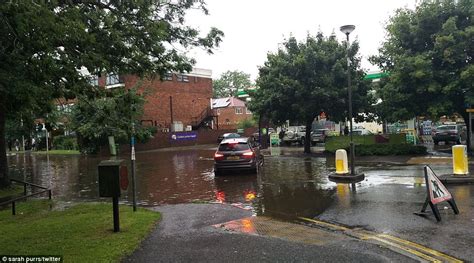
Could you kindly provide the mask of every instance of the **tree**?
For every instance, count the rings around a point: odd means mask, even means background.
[[[126,90],[122,89],[116,89],[114,90],[98,90],[98,95],[91,97],[83,96],[79,96],[77,105],[74,106],[72,113],[72,129],[78,133],[79,145],[82,152],[97,152],[100,146],[106,144],[108,136],[113,136],[119,141],[126,142],[131,135],[132,127],[133,126],[138,141],[145,141],[153,135],[156,130],[154,127],[143,127],[138,120],[143,113],[143,107],[145,100],[143,96],[137,93],[135,89]]]
[[[306,128],[306,138],[310,138],[311,129],[314,118],[324,111],[330,119],[337,121],[342,120],[347,116],[348,103],[347,82],[346,69],[347,71],[346,45],[338,42],[334,34],[325,38],[321,32],[315,37],[308,35],[305,41],[299,42],[292,36],[283,43],[283,47],[274,54],[268,54],[266,63],[260,68],[257,83],[258,88],[255,92],[250,105],[251,110],[259,116],[266,116],[272,123],[281,124],[287,120],[304,124]],[[360,57],[356,57],[358,50],[358,43],[354,42],[349,48],[349,53],[353,83],[353,104],[354,112],[367,112],[372,102],[368,94],[368,83],[363,81],[364,73],[360,68]],[[304,153],[310,153],[310,140],[306,139]]]
[[[390,72],[390,77],[376,91],[382,102],[377,106],[380,113],[388,120],[406,120],[421,115],[435,117],[457,113],[467,122],[468,118],[466,107],[474,105],[474,66],[472,62],[474,55],[474,12],[472,0],[445,0],[441,1],[423,1],[414,11],[407,9],[399,9],[386,25],[387,37],[379,51],[379,55],[371,58],[371,61],[385,71]]]
[[[240,90],[244,90],[249,88],[252,84],[250,80],[250,74],[245,73],[241,71],[226,71],[217,79],[213,81],[213,95],[215,98],[230,97],[237,96],[237,92]]]
[[[52,108],[52,98],[74,98],[79,94],[88,94],[93,89],[83,71],[98,75],[111,72],[119,74],[136,74],[143,77],[161,76],[170,71],[191,71],[194,61],[178,50],[185,50],[192,47],[202,47],[212,54],[212,49],[220,43],[223,33],[213,27],[206,36],[201,36],[198,30],[185,25],[185,14],[188,9],[200,9],[207,15],[205,3],[201,0],[185,0],[171,1],[151,0],[147,1],[77,0],[39,1],[17,0],[15,1],[1,1],[0,6],[0,99],[0,188],[9,185],[5,146],[5,119],[19,119],[18,114],[30,114],[42,116]]]

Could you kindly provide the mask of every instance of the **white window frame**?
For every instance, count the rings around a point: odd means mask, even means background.
[[[181,74],[176,74],[177,78],[177,81],[180,82],[189,82],[189,77],[187,75]]]
[[[169,72],[167,73],[165,73],[164,78],[164,80],[168,81],[172,81],[173,79],[173,73]]]
[[[99,79],[97,75],[92,75],[88,77],[90,78],[89,79],[88,81],[90,85],[94,86],[98,86],[99,84]]]
[[[243,110],[242,107],[235,107],[235,114],[243,114]]]
[[[252,114],[252,112],[247,108],[245,108],[246,114]]]
[[[111,73],[107,75],[106,80],[106,85],[112,85],[121,84],[119,75],[114,73]]]

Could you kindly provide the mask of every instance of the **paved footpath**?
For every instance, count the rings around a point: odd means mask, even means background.
[[[412,262],[412,259],[377,245],[361,241],[352,237],[303,225],[266,219],[262,221],[259,217],[252,217],[251,212],[230,205],[220,204],[181,204],[155,207],[152,209],[162,213],[162,220],[148,237],[133,254],[126,258],[123,262],[309,262]],[[259,221],[258,226],[265,231],[254,231],[257,224],[253,221]]]

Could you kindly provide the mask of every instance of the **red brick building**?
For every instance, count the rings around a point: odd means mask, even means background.
[[[237,129],[238,124],[242,121],[248,119],[252,119],[253,116],[249,109],[246,106],[245,102],[239,99],[232,97],[226,98],[212,99],[212,109],[216,110],[217,116],[217,120],[219,129]]]
[[[116,88],[120,87],[131,88],[139,84],[139,90],[145,94],[146,102],[144,106],[144,113],[142,117],[142,123],[149,125],[156,126],[163,131],[171,131],[172,127],[171,123],[176,123],[177,131],[183,130],[190,126],[194,129],[207,125],[211,126],[211,122],[215,114],[210,108],[212,93],[212,84],[211,71],[203,69],[194,69],[192,72],[184,74],[174,73],[168,73],[162,81],[158,78],[151,80],[145,79],[141,79],[133,75],[129,75],[119,76],[111,74],[104,77],[92,79],[91,81],[100,86],[104,86],[107,88]]]

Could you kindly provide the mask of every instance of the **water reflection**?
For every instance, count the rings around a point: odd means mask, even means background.
[[[301,183],[268,184],[263,184],[263,197],[257,213],[260,215],[267,215],[275,217],[281,217],[285,218],[292,217],[313,217],[321,213],[329,207],[333,200],[332,196],[335,190],[322,189],[312,182],[307,182],[305,183]]]
[[[281,156],[277,158],[267,158],[265,166],[262,175],[262,183],[259,203],[257,207],[257,214],[283,218],[296,217],[313,217],[323,212],[333,202],[334,184],[327,179],[328,172],[326,158],[314,158],[310,157],[300,158],[283,157]]]
[[[144,205],[174,204],[179,203],[209,201],[216,201],[252,204],[257,195],[257,175],[235,173],[228,176],[215,178],[213,171],[213,157],[214,149],[202,149],[200,150],[143,152],[137,154],[136,172],[137,196],[139,204]],[[57,155],[25,154],[23,155],[10,156],[8,160],[12,178],[24,180],[52,188],[54,198],[67,201],[82,200],[99,200],[98,193],[98,165],[101,161],[109,158],[74,155],[64,156]],[[130,203],[132,194],[130,186],[128,191],[122,192],[121,201]],[[127,167],[131,167],[130,162],[125,160]],[[127,159],[127,156],[122,156],[121,159]]]
[[[334,172],[334,158],[292,156],[286,155],[266,156],[265,165],[259,174],[233,173],[218,177],[213,176],[213,154],[216,149],[188,149],[145,152],[137,153],[136,174],[137,201],[141,206],[195,202],[207,202],[230,203],[245,209],[252,209],[257,214],[284,217],[302,216],[307,217],[316,217],[336,202],[340,207],[348,208],[357,201],[357,197],[383,184],[401,184],[413,188],[424,188],[423,165],[403,166],[376,166],[355,167],[366,175],[366,180],[355,185],[345,184],[337,184],[328,180],[329,173]],[[14,178],[21,179],[52,188],[54,198],[67,201],[82,200],[98,200],[97,167],[101,160],[108,159],[88,156],[68,156],[32,154],[19,155],[7,157]],[[449,167],[432,165],[433,169],[439,174],[450,172]],[[122,202],[131,202],[131,186],[128,191],[122,192]],[[474,196],[471,192],[459,189],[459,196]],[[130,168],[130,162],[125,162]],[[129,156],[122,156],[123,160]]]

